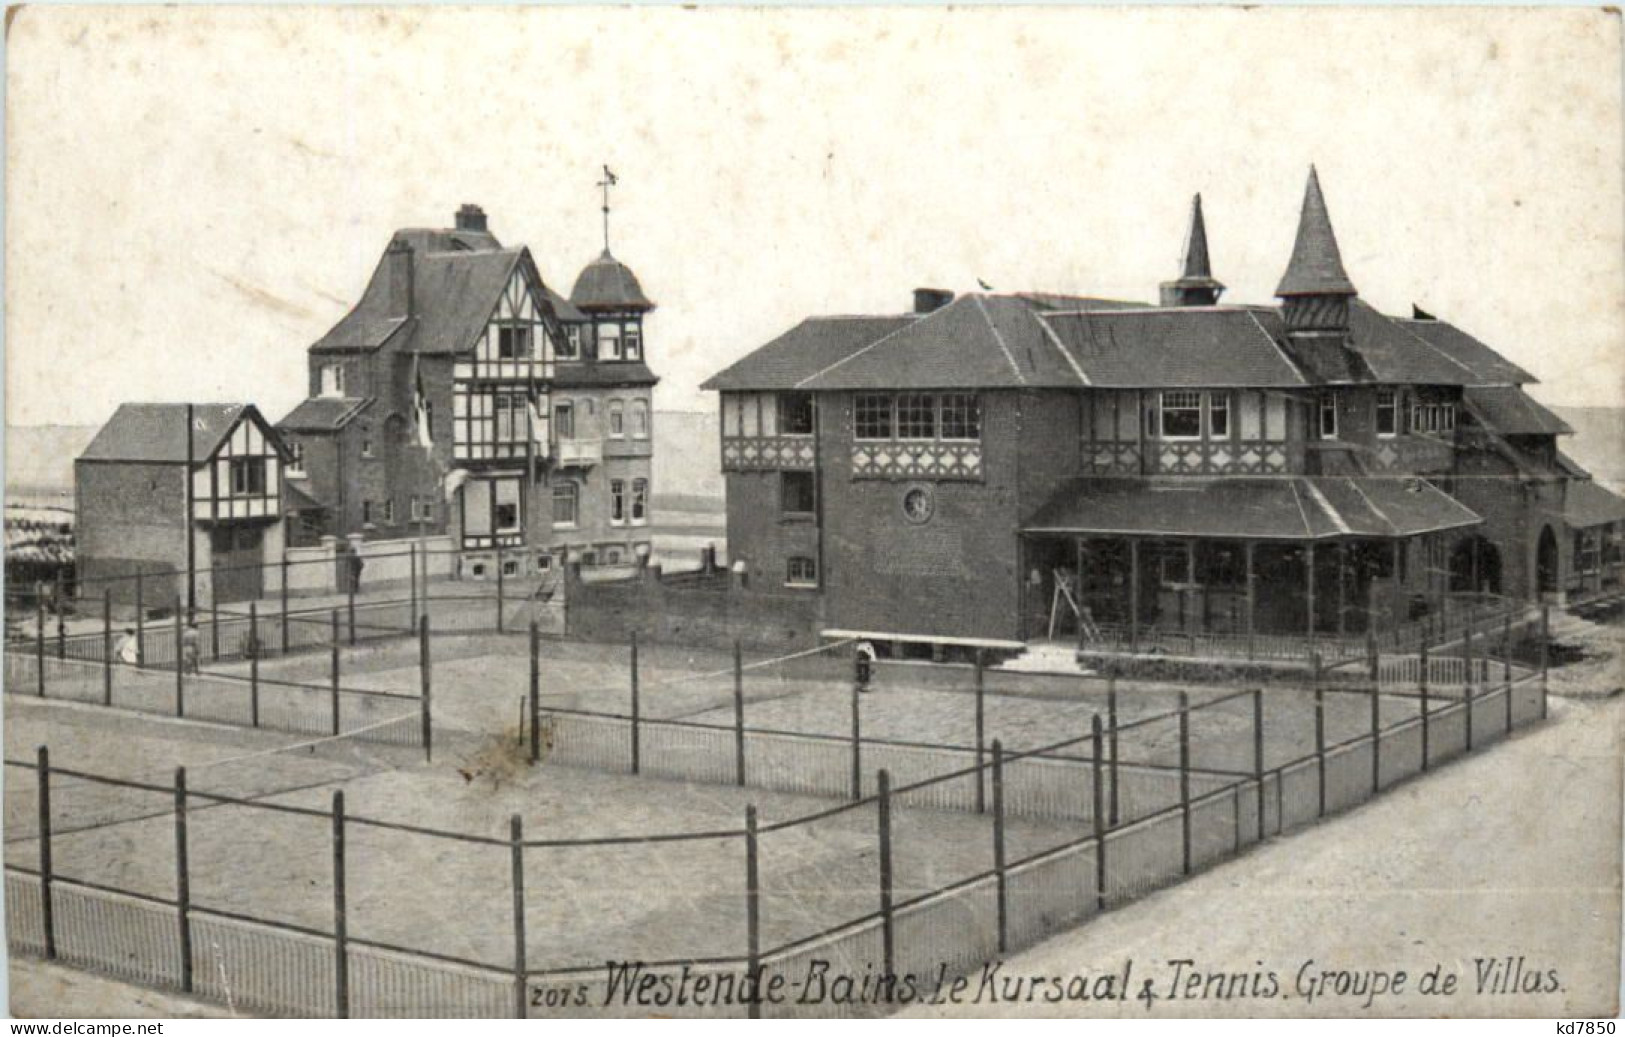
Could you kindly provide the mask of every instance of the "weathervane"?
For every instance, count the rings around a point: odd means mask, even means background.
[[[602,204],[604,247],[605,254],[609,253],[609,215],[610,211],[609,196],[609,189],[618,183],[618,179],[606,164],[603,168],[603,179],[596,184],[602,189],[603,199]]]

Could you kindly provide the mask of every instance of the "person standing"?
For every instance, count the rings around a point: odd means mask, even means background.
[[[182,633],[181,643],[183,668],[186,673],[196,674],[200,672],[200,634],[195,617],[191,617],[188,621]]]

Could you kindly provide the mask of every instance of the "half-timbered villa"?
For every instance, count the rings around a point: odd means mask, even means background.
[[[963,644],[1011,649],[1051,637],[1143,646],[1162,638],[1328,638],[1410,625],[1444,609],[1453,594],[1555,598],[1581,586],[1619,586],[1622,500],[1589,480],[1555,445],[1568,427],[1523,391],[1533,377],[1457,327],[1422,313],[1392,318],[1364,302],[1345,271],[1317,177],[1311,170],[1294,245],[1273,305],[1220,305],[1199,198],[1194,201],[1180,276],[1162,285],[1158,304],[1075,296],[917,291],[911,314],[809,318],[707,381],[720,396],[730,558],[754,593],[816,596],[824,635],[853,635],[923,650]]]

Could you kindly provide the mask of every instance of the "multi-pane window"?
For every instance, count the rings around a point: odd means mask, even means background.
[[[578,488],[574,482],[562,482],[554,485],[552,492],[552,523],[555,527],[572,526],[576,525],[578,518]]]
[[[1202,396],[1201,392],[1185,391],[1168,391],[1160,393],[1160,436],[1165,439],[1197,439],[1201,437]]]
[[[383,501],[383,523],[392,525],[395,521],[394,510],[394,501],[392,497]]]
[[[233,496],[257,496],[264,495],[266,491],[266,466],[263,458],[250,457],[246,458],[233,458],[230,462],[230,491]]]
[[[860,394],[855,398],[854,411],[855,438],[861,440],[882,440],[892,438],[892,397],[884,394]]]
[[[598,325],[598,359],[603,360],[622,360],[621,326],[617,323],[603,323]]]
[[[529,358],[532,354],[532,328],[528,325],[505,325],[498,328],[498,358],[508,360]]]
[[[954,393],[942,395],[940,402],[940,437],[945,440],[976,440],[980,438],[980,415],[978,398],[973,394]]]
[[[1433,432],[1452,431],[1455,427],[1455,408],[1453,403],[1418,403],[1412,407],[1412,431],[1421,432]]]
[[[458,382],[453,389],[453,414],[455,455],[461,458],[478,459],[524,457],[529,447],[530,429],[530,397],[525,389],[489,388]]]
[[[618,399],[609,401],[608,408],[608,435],[612,438],[623,438],[625,434],[625,413],[623,401]]]
[[[900,440],[928,440],[936,438],[935,397],[929,394],[905,393],[896,397],[897,419],[897,435]]]
[[[626,360],[633,361],[641,359],[641,330],[638,324],[633,323],[626,326],[624,334],[624,354]]]
[[[557,345],[558,357],[562,359],[574,360],[580,357],[582,330],[581,325],[573,323],[565,326],[565,340]]]
[[[649,418],[649,403],[644,400],[633,400],[631,406],[631,425],[633,438],[640,439],[647,439],[650,433]]]
[[[556,436],[561,440],[573,439],[575,435],[574,414],[574,408],[573,403],[567,401],[557,403],[554,408],[553,422]]]
[[[786,514],[809,515],[815,511],[815,487],[813,473],[805,471],[785,471],[780,473],[781,499],[781,511]]]
[[[1324,393],[1319,396],[1318,407],[1318,434],[1321,439],[1336,439],[1338,435],[1337,398],[1335,394],[1329,393]]]
[[[1396,435],[1398,431],[1398,396],[1396,390],[1388,389],[1377,392],[1375,411],[1375,429],[1378,436],[1389,437]]]
[[[814,431],[814,406],[812,393],[787,392],[778,394],[777,402],[778,430],[781,435],[812,435]]]
[[[648,483],[646,479],[639,478],[632,480],[631,520],[632,524],[637,525],[643,524],[647,521],[648,509]]]
[[[305,476],[304,459],[305,454],[303,442],[289,439],[287,444],[290,455],[286,466],[286,473],[291,476]]]
[[[619,525],[625,523],[626,513],[626,488],[625,481],[620,479],[612,479],[610,483],[610,524]]]
[[[791,586],[817,586],[817,567],[814,559],[804,556],[793,556],[787,559],[786,583]]]
[[[1229,397],[1227,393],[1217,392],[1209,394],[1209,436],[1216,439],[1229,437]]]

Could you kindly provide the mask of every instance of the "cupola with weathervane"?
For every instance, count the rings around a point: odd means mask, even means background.
[[[642,332],[642,316],[656,307],[646,295],[632,269],[614,257],[610,250],[609,233],[609,189],[618,183],[618,177],[605,165],[604,178],[597,184],[602,190],[602,202],[604,246],[601,254],[581,271],[571,292],[570,302],[592,320],[596,359],[602,362],[628,361],[639,362],[644,360]]]

